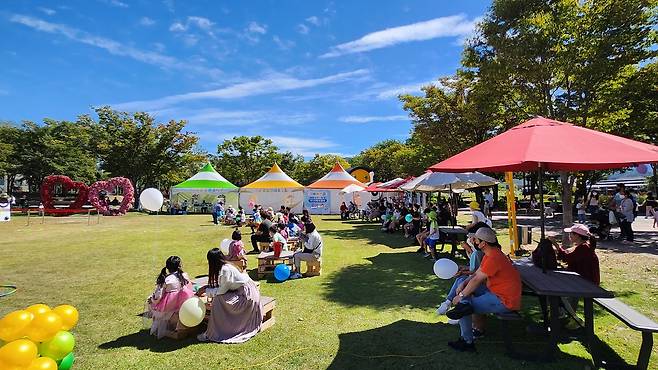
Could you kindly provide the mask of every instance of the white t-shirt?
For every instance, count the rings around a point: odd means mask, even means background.
[[[489,193],[487,194],[485,194],[484,199],[485,197],[485,202],[489,204],[489,205],[493,205],[493,194]]]
[[[472,219],[473,224],[477,224],[478,222],[482,222],[486,224],[491,227],[492,223],[491,222],[481,211],[477,210],[472,210],[472,214],[473,220]]]
[[[218,283],[218,288],[209,288],[206,290],[206,294],[211,297],[224,294],[229,291],[235,290],[243,286],[249,281],[251,280],[247,273],[240,272],[236,267],[229,263],[225,263],[222,267],[219,274]]]
[[[577,203],[576,205],[577,213],[580,214],[586,214],[585,206],[581,203]]]
[[[312,233],[307,234],[308,238],[305,243],[305,248],[313,250],[313,253],[317,259],[322,256],[322,246],[323,242],[321,236],[315,229]]]

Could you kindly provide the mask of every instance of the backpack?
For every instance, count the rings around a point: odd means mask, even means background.
[[[533,264],[538,267],[542,268],[543,266],[542,254],[545,254],[545,258],[546,264],[545,268],[548,270],[553,270],[557,269],[557,257],[550,240],[546,239],[540,241],[536,249],[533,251],[531,256]]]

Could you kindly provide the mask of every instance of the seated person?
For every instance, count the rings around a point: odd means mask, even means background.
[[[289,233],[287,225],[284,223],[281,223],[277,224],[279,234],[283,237],[286,241],[287,242],[289,238]]]
[[[181,328],[179,324],[178,313],[181,306],[186,300],[194,295],[189,277],[182,269],[182,263],[180,257],[176,256],[170,256],[166,261],[166,265],[162,269],[156,280],[156,286],[155,290],[147,300],[148,308],[147,315],[153,319],[150,331],[150,335],[155,335],[158,339],[171,335]]]
[[[241,272],[233,265],[225,261],[223,255],[218,248],[214,248],[207,253],[208,267],[208,284],[197,291],[198,296],[206,295],[213,300],[206,332],[197,336],[198,340],[203,342],[210,341],[222,343],[243,343],[255,336],[261,329],[263,314],[261,310],[260,293],[257,287],[246,272]]]
[[[349,213],[348,208],[345,202],[342,202],[339,209],[340,210],[341,220],[347,220],[349,217]]]
[[[270,250],[273,250],[273,243],[281,243],[282,245],[282,250],[286,251],[288,250],[287,243],[286,239],[280,234],[279,230],[279,226],[278,224],[274,224],[270,227],[269,231],[270,237],[272,241],[270,245]]]
[[[486,226],[490,228],[492,227],[492,223],[490,219],[489,219],[480,211],[480,207],[478,202],[474,201],[469,204],[472,215],[472,220],[470,224],[464,227],[470,233],[474,233],[481,227]]]
[[[399,208],[396,207],[393,212],[392,215],[389,220],[390,220],[388,224],[387,231],[389,233],[394,233],[398,228],[401,222],[402,218],[402,214]]]
[[[521,305],[521,281],[519,273],[506,255],[502,252],[498,243],[495,231],[489,228],[481,227],[476,231],[473,244],[482,250],[484,257],[478,270],[459,285],[455,291],[455,296],[452,301],[454,307],[446,313],[449,319],[459,320],[461,335],[457,341],[449,342],[449,346],[458,351],[475,351],[473,332],[472,314],[501,313],[519,310]]]
[[[429,255],[432,261],[436,261],[437,259],[436,245],[441,239],[437,218],[437,214],[433,209],[428,215],[428,220],[430,227],[428,235],[425,242],[428,247],[429,251]],[[428,254],[424,255],[427,259]]]
[[[596,246],[596,238],[589,232],[589,228],[585,225],[576,223],[572,227],[564,229],[564,232],[569,233],[569,237],[572,243],[573,247],[565,249],[556,241],[554,237],[548,237],[557,253],[557,257],[561,260],[567,263],[567,270],[578,273],[581,276],[597,285],[600,285],[600,276],[599,261],[595,252]]]
[[[246,215],[242,206],[241,207],[240,205],[235,218],[235,222],[238,227],[242,227],[243,225],[246,221]]]
[[[247,259],[246,254],[242,240],[241,232],[236,229],[232,234],[232,240],[229,246],[229,253],[227,257],[226,255],[226,260],[232,262],[243,272],[247,269]]]
[[[293,257],[294,261],[295,271],[290,277],[290,279],[294,279],[301,278],[301,261],[319,261],[322,255],[322,239],[315,226],[313,223],[305,224],[305,229],[302,238],[304,241],[304,251],[296,252]]]
[[[262,218],[262,222],[259,224],[258,228],[255,233],[251,235],[251,240],[253,249],[253,253],[257,254],[261,252],[258,245],[259,242],[264,242],[269,243],[272,241],[269,232],[271,226],[273,225],[271,221],[271,217],[266,211],[261,211],[260,216]]]

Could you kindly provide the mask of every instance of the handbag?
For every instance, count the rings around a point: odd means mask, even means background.
[[[552,245],[551,241],[547,239],[542,239],[539,243],[536,249],[532,253],[531,257],[534,265],[540,268],[544,268],[544,267],[548,270],[553,270],[557,269],[557,257]],[[544,262],[547,264],[544,266]]]

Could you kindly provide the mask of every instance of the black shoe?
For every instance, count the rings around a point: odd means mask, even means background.
[[[474,352],[476,351],[474,343],[467,343],[463,338],[459,338],[457,341],[449,342],[448,343],[449,346],[454,349],[461,352]]]
[[[474,311],[471,305],[467,303],[460,302],[450,310],[446,313],[446,316],[451,319],[456,320],[460,319],[465,316],[471,315]]]
[[[485,334],[484,332],[477,329],[473,329],[472,331],[474,340],[476,340],[484,338]]]

